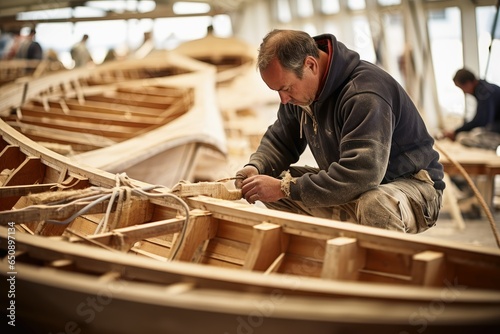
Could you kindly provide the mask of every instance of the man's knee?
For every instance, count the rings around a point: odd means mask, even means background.
[[[356,212],[358,224],[403,232],[409,232],[409,225],[413,219],[413,216],[409,205],[405,205],[407,201],[406,197],[402,192],[388,193],[377,189],[377,190],[368,191],[360,197],[357,203]]]

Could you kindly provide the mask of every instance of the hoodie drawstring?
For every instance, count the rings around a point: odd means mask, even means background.
[[[302,111],[300,123],[300,138],[302,138],[303,132],[303,125],[307,124],[307,118],[306,113],[312,119],[313,123],[314,134],[316,135],[317,133],[317,122],[310,106],[302,106]]]

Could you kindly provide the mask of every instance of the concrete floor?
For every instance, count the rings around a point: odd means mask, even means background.
[[[435,226],[419,235],[446,240],[455,241],[461,243],[470,244],[485,247],[499,248],[495,236],[495,234],[490,222],[483,213],[479,219],[464,219],[465,227],[463,230],[459,229],[456,222],[446,210],[443,210],[440,214],[439,218]],[[497,208],[494,213],[492,212],[494,219],[497,232],[496,233],[500,233],[500,212]]]

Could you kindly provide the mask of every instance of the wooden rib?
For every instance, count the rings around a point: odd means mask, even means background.
[[[178,239],[172,249],[179,247],[176,256],[171,260],[186,261],[191,261],[196,251],[205,240],[215,237],[218,225],[211,217],[204,215],[192,215],[187,223],[185,234],[182,240]],[[180,246],[176,244],[180,242]]]
[[[79,189],[84,189],[90,186],[90,182],[89,179],[80,175],[70,175],[66,177],[67,171],[68,170],[65,170],[61,172],[60,180],[61,179],[63,179],[63,181],[59,181],[58,189],[70,189],[74,190]]]
[[[129,250],[137,241],[162,235],[175,233],[181,230],[185,220],[184,218],[175,218],[151,223],[147,223],[139,225],[116,229],[111,232],[104,233],[87,237],[88,240],[92,240],[112,247],[116,249],[125,250]]]
[[[283,250],[283,248],[281,240],[283,236],[281,229],[281,226],[275,224],[263,223],[253,227],[253,235],[243,267],[243,269],[250,270],[264,271],[270,266]]]
[[[14,197],[12,196],[18,197],[25,196],[31,193],[39,193],[49,191],[53,187],[57,186],[57,183],[49,183],[47,184],[24,185],[14,186],[5,186],[0,188],[0,198],[5,197]]]
[[[264,273],[266,275],[271,273],[278,272],[281,265],[282,264],[286,254],[284,252],[280,254],[266,270]]]
[[[42,163],[40,158],[32,157],[28,157],[12,172],[2,186],[8,186],[23,185],[34,184],[40,182],[43,178],[45,171],[46,166]],[[12,208],[18,200],[19,200],[20,196],[15,196],[11,197],[3,198],[0,204],[0,211],[13,209]]]
[[[5,169],[13,169],[19,166],[25,159],[25,155],[21,151],[19,146],[15,145],[8,145],[1,151],[0,156],[0,172]]]
[[[424,251],[413,256],[412,274],[411,275],[412,279],[412,283],[417,285],[428,286],[443,286],[444,274],[445,258],[443,253],[430,251]]]
[[[327,240],[324,262],[321,274],[321,278],[347,280],[356,280],[357,278],[359,269],[363,267],[364,263],[364,250],[359,247],[355,238],[339,237],[338,238]]]

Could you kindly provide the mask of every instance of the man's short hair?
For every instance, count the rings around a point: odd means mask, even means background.
[[[468,82],[475,81],[477,80],[475,76],[472,72],[467,69],[464,68],[457,71],[453,79],[454,82],[459,84],[462,85]]]

